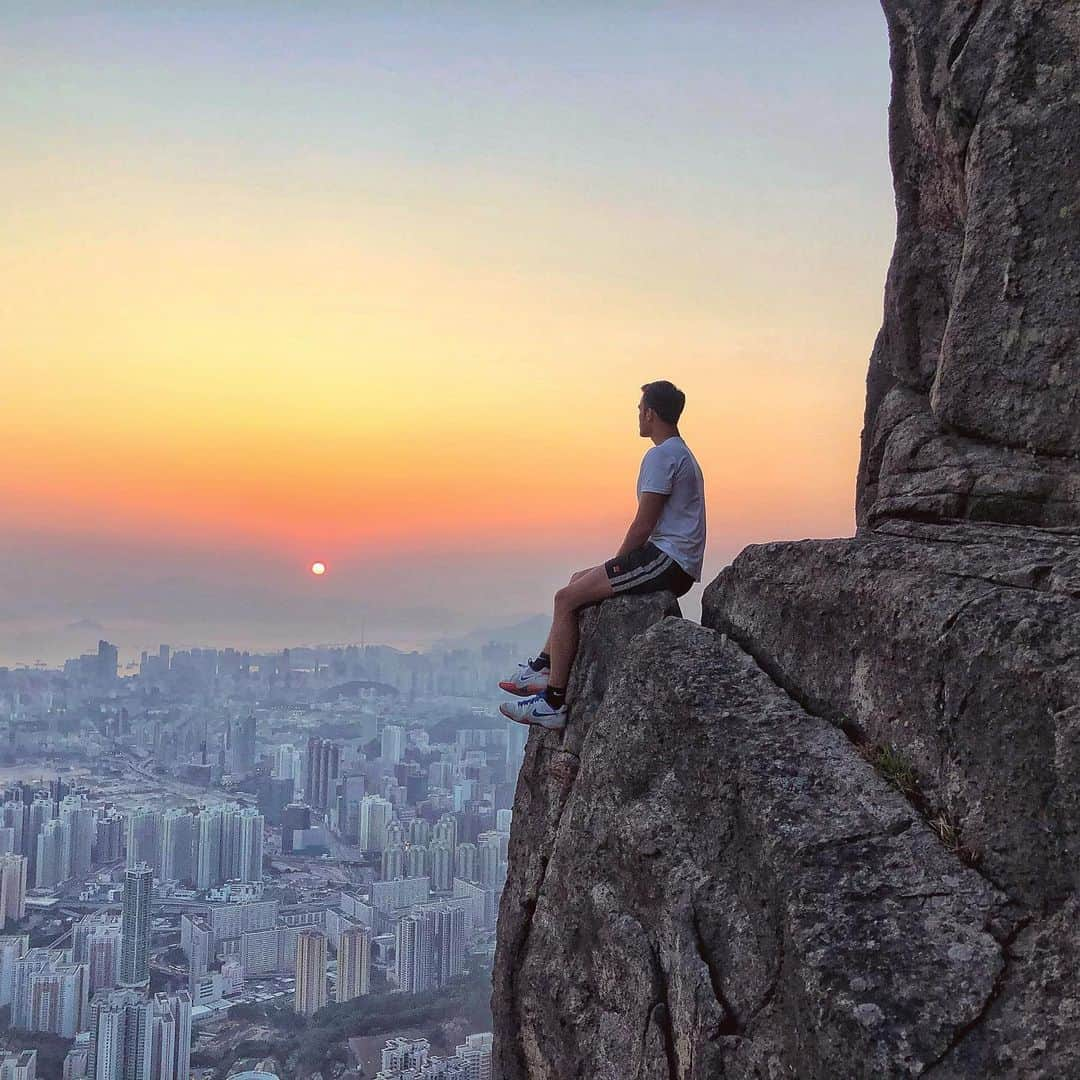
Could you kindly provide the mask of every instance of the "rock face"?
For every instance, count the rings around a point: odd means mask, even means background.
[[[742,651],[710,630],[670,617],[635,639],[586,734],[575,779],[555,814],[556,800],[531,795],[559,752],[553,735],[533,734],[515,806],[511,858],[514,872],[503,897],[494,1005],[499,1036],[495,1076],[508,1080],[752,1077],[897,1077],[918,1075],[946,1057],[993,997],[1005,963],[1002,944],[1014,930],[1012,909],[1003,895],[949,854],[906,801],[874,772],[837,728],[806,713],[770,681]],[[547,853],[543,874],[524,891],[525,835],[533,849]],[[572,717],[567,738],[584,718]],[[522,929],[508,935],[503,919]]]
[[[898,216],[897,240],[885,296],[885,320],[870,366],[858,499],[860,524],[896,516],[928,520],[954,518],[1045,525],[1080,524],[1080,131],[1080,7],[1069,0],[884,0],[892,49],[891,144]]]
[[[886,522],[854,539],[749,547],[705,592],[702,621],[733,636],[807,706],[877,743],[894,745],[914,765],[927,803],[947,816],[980,859],[980,869],[1019,900],[1037,907],[1062,901],[1080,882],[1080,537],[1026,528]]]
[[[899,232],[887,286],[885,322],[870,364],[855,538],[750,547],[705,591],[702,628],[673,617],[670,597],[611,600],[586,615],[565,733],[532,733],[517,791],[495,966],[495,1077],[499,1080],[704,1080],[709,1077],[823,1080],[893,1077],[1080,1079],[1080,598],[1080,0],[885,0],[894,72],[891,137]]]

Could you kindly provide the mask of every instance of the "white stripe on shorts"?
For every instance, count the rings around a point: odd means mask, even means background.
[[[660,575],[665,572],[673,560],[666,553],[662,553],[656,559],[627,573],[611,578],[610,583],[614,591],[618,591],[620,587],[631,587]]]

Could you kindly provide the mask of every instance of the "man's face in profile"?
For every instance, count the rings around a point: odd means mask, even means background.
[[[652,414],[652,410],[647,407],[642,396],[638,406],[639,434],[642,437],[648,437],[650,433]]]

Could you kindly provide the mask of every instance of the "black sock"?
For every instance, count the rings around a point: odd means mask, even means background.
[[[549,654],[545,652],[540,652],[535,659],[531,660],[529,665],[534,671],[539,672],[550,667],[551,658]]]
[[[554,687],[549,684],[543,693],[544,698],[551,707],[555,709],[559,709],[565,704],[566,694],[566,689]]]

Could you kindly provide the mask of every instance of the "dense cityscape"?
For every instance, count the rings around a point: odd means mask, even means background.
[[[3,1017],[1,1079],[186,1080],[190,1078],[314,1075],[401,1080],[491,1077],[489,986],[499,899],[505,877],[514,786],[529,729],[498,716],[495,685],[517,651],[510,640],[410,653],[376,645],[295,649],[259,655],[233,650],[157,648],[123,670],[116,646],[102,640],[96,651],[70,660],[61,669],[0,668],[0,1012]]]

